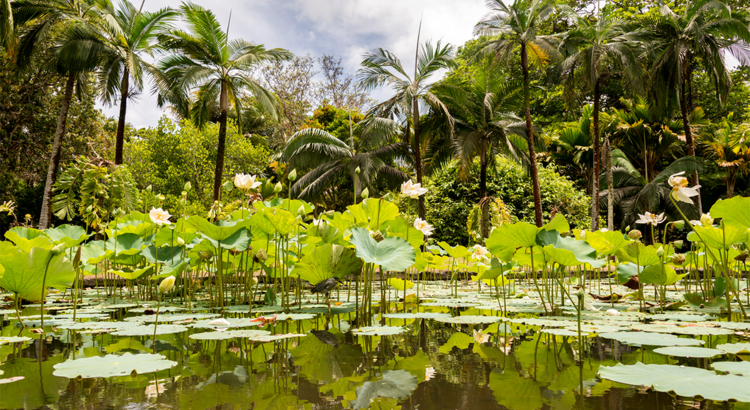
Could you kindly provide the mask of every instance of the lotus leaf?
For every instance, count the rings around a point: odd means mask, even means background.
[[[367,198],[357,205],[347,206],[347,216],[351,217],[355,224],[367,226],[370,230],[375,231],[379,229],[380,225],[388,221],[396,219],[399,214],[398,207],[392,203],[380,198]]]
[[[445,323],[460,324],[485,324],[494,323],[502,320],[503,318],[499,316],[481,316],[465,315],[467,316],[445,317],[438,317],[434,318],[434,320]]]
[[[661,346],[702,346],[705,342],[701,340],[682,338],[669,334],[654,333],[646,332],[639,332],[621,331],[623,332],[606,333],[598,334],[603,338],[616,340],[624,344],[630,345]]]
[[[387,281],[388,284],[394,288],[402,291],[413,288],[415,285],[414,283],[410,281],[397,278],[389,278]]]
[[[0,279],[0,288],[19,294],[22,298],[33,301],[41,301],[45,290],[42,285],[44,280],[45,286],[63,290],[74,282],[74,270],[72,265],[63,254],[54,255],[51,250],[39,248],[33,248],[28,252],[18,252],[3,256],[1,264],[6,271]]]
[[[664,347],[655,349],[654,352],[660,354],[671,356],[691,358],[710,358],[725,354],[722,350],[700,347],[678,346],[671,346],[669,347]]]
[[[717,349],[733,354],[737,355],[744,354],[750,354],[750,343],[731,343],[729,344],[721,344],[716,346]]]
[[[301,260],[296,263],[291,273],[298,276],[314,285],[316,285],[330,278],[336,277],[342,279],[350,275],[361,272],[362,266],[362,259],[358,258],[354,250],[346,248],[344,246],[328,243],[321,246],[317,246],[313,251],[304,255]]]
[[[76,246],[90,237],[86,232],[85,229],[79,226],[66,224],[55,228],[45,230],[46,235],[56,244],[64,243],[66,247],[70,248],[71,247]]]
[[[357,329],[352,329],[351,331],[353,335],[360,336],[386,336],[399,334],[405,332],[407,329],[403,327],[389,326],[367,326]]]
[[[407,242],[401,238],[393,237],[386,238],[379,242],[372,238],[367,230],[363,228],[353,228],[351,243],[356,246],[356,255],[368,263],[372,263],[379,266],[385,271],[402,271],[406,269],[414,263],[416,255],[413,247]]]
[[[730,362],[727,361],[723,362],[715,362],[711,364],[712,368],[718,371],[736,375],[745,376],[750,376],[750,362]]]
[[[291,338],[306,337],[306,334],[301,334],[289,333],[287,334],[263,335],[258,335],[250,336],[249,339],[253,341],[265,343],[268,342],[272,342]]]
[[[177,362],[167,360],[164,356],[156,354],[142,354],[134,355],[130,353],[126,353],[122,355],[110,355],[69,360],[54,366],[55,371],[52,374],[58,377],[75,378],[81,377],[84,378],[106,378],[110,377],[131,375],[133,373],[139,374],[150,373],[171,368],[177,365]]]
[[[379,397],[398,399],[403,399],[409,396],[417,388],[418,381],[415,376],[404,370],[397,370],[393,371],[384,371],[382,379],[375,381],[368,381],[356,389],[356,400],[353,405],[353,409],[357,410],[371,407],[371,401]]]
[[[187,330],[186,327],[179,325],[159,325],[155,326],[143,326],[125,327],[116,331],[111,333],[113,336],[142,336],[153,335],[155,331],[157,335],[181,333]]]
[[[198,333],[190,335],[190,339],[201,340],[225,340],[235,338],[245,338],[259,336],[270,335],[269,331],[253,329],[251,330],[240,330],[218,331]]]

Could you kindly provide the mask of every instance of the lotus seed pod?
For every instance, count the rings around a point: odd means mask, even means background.
[[[642,234],[640,230],[635,229],[628,232],[628,237],[631,239],[640,239],[642,236]]]
[[[686,259],[684,255],[682,254],[677,254],[672,257],[672,263],[676,265],[683,265]]]

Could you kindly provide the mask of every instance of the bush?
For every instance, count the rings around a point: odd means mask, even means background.
[[[435,226],[434,238],[453,244],[469,244],[469,236],[467,230],[467,219],[472,207],[479,202],[479,182],[478,167],[465,180],[461,180],[458,162],[453,162],[424,181],[429,191],[426,195],[427,220]],[[582,228],[590,226],[590,197],[576,188],[573,182],[558,174],[553,164],[546,167],[540,165],[539,172],[543,211],[545,220],[549,220],[552,213],[562,213],[568,220],[572,226]],[[520,221],[534,222],[534,204],[530,177],[521,165],[509,159],[498,157],[496,170],[488,175],[487,188],[488,194],[504,201],[510,211],[512,222]]]

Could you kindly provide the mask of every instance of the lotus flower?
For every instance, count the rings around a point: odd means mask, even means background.
[[[421,183],[414,183],[410,180],[405,182],[401,186],[401,194],[414,199],[418,199],[422,195],[426,194],[428,191],[426,188],[422,188]]]
[[[656,226],[661,223],[663,223],[666,219],[665,213],[657,214],[653,214],[649,212],[645,212],[645,214],[639,214],[639,219],[635,222],[638,224],[650,224]]]
[[[475,259],[486,259],[489,252],[486,248],[478,244],[477,244],[473,246],[472,257]]]
[[[714,219],[710,216],[710,212],[701,215],[700,220],[691,220],[690,223],[695,226],[700,226],[705,227],[712,226],[714,221]]]
[[[434,227],[426,222],[426,221],[419,218],[416,218],[416,219],[414,223],[414,228],[420,231],[426,236],[427,236],[431,235],[434,229]]]
[[[223,318],[219,318],[208,322],[208,325],[215,326],[223,327],[227,327],[230,326],[230,322]]]
[[[161,281],[163,282],[159,284],[158,288],[161,293],[165,293],[172,289],[174,287],[176,279],[174,276],[170,276]]]
[[[700,189],[700,184],[690,188],[688,186],[688,179],[682,176],[685,172],[683,171],[671,176],[668,181],[669,184],[672,188],[672,196],[677,200],[691,204],[695,204],[691,198],[699,195],[698,187]]]
[[[491,336],[490,334],[482,333],[481,331],[473,330],[473,337],[476,343],[482,344],[486,343],[490,341]]]
[[[262,183],[256,180],[256,176],[247,174],[240,173],[235,175],[234,180],[234,185],[238,188],[246,190],[254,189],[262,185]]]
[[[161,208],[152,208],[149,214],[151,221],[156,224],[160,226],[164,224],[169,224],[170,222],[169,220],[171,216],[167,211],[165,211]]]

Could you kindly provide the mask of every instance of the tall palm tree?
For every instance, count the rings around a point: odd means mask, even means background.
[[[725,180],[728,198],[733,197],[735,182],[738,175],[746,174],[750,169],[750,141],[747,140],[750,136],[750,127],[747,123],[738,125],[733,122],[733,115],[731,112],[726,118],[721,121],[720,128],[712,133],[702,133],[700,142],[704,145],[709,156],[713,158],[718,166],[726,170]]]
[[[739,41],[750,42],[750,32],[743,21],[732,16],[730,7],[718,0],[698,0],[687,4],[683,13],[679,15],[664,4],[660,9],[660,15],[651,22],[650,28],[653,39],[649,47],[652,53],[654,62],[651,70],[653,98],[659,110],[671,112],[678,106],[681,112],[687,146],[687,155],[695,156],[695,143],[688,113],[693,110],[691,86],[696,60],[700,59],[715,88],[720,102],[725,98],[731,86],[731,81],[722,52],[725,49],[731,52],[738,49],[732,46]],[[698,185],[698,175],[696,171],[692,175],[692,184]],[[700,195],[697,199],[698,208],[701,209]]]
[[[95,0],[17,0],[12,3],[14,23],[20,36],[17,42],[15,52],[17,69],[21,70],[30,68],[32,56],[40,52],[42,48],[53,44],[44,68],[67,78],[52,146],[43,196],[39,222],[40,229],[47,229],[50,223],[52,199],[52,189],[58,173],[68,113],[74,92],[77,88],[79,96],[86,80],[86,75],[94,70],[98,63],[98,49],[90,46],[87,42],[78,41],[79,37],[96,37],[98,32],[92,22],[99,17]],[[51,38],[53,33],[59,34],[58,38]]]
[[[496,154],[502,153],[514,157],[520,161],[526,148],[524,123],[512,113],[519,111],[523,104],[523,88],[521,83],[510,81],[501,73],[502,68],[497,60],[491,57],[485,59],[468,83],[458,86],[441,84],[434,87],[434,92],[447,107],[454,121],[454,132],[450,142],[452,157],[458,157],[464,173],[472,166],[474,158],[479,157],[480,167],[480,181],[479,186],[480,208],[482,212],[480,232],[483,239],[489,237],[489,199],[487,193],[487,174],[489,166],[493,164]],[[444,154],[442,158],[431,158],[433,162],[442,163],[450,158]]]
[[[398,58],[390,52],[381,48],[374,49],[367,53],[356,76],[358,85],[365,91],[371,91],[388,84],[395,93],[388,99],[372,108],[369,115],[392,119],[403,123],[405,141],[412,142],[413,159],[417,182],[422,183],[423,172],[420,115],[420,101],[433,106],[441,107],[448,116],[448,111],[431,90],[430,78],[440,70],[454,66],[454,48],[449,44],[442,45],[439,40],[434,46],[428,41],[416,49],[414,73],[410,76]],[[420,195],[418,209],[420,217],[425,218],[424,198]]]
[[[12,48],[15,42],[15,34],[14,23],[11,0],[0,0],[0,44],[5,48],[7,53]]]
[[[563,35],[560,47],[566,58],[557,65],[564,80],[566,93],[573,94],[577,85],[593,93],[593,112],[591,136],[593,140],[593,173],[598,177],[592,178],[592,230],[597,230],[599,221],[599,181],[601,152],[600,147],[600,131],[599,122],[601,93],[600,88],[609,76],[614,73],[623,73],[634,89],[638,90],[645,73],[638,59],[639,47],[642,43],[640,33],[632,31],[624,21],[602,14],[594,23],[585,18],[578,18],[578,26]]]
[[[530,89],[529,70],[529,58],[534,64],[543,65],[559,55],[554,43],[554,37],[538,35],[541,26],[550,15],[560,7],[550,0],[516,0],[510,5],[506,5],[503,0],[487,0],[487,4],[491,11],[486,17],[475,26],[475,34],[492,36],[483,46],[483,50],[492,52],[502,61],[516,60],[516,53],[520,54],[520,63],[523,75],[524,113],[530,161],[530,167],[535,209],[535,221],[537,226],[542,226],[543,218],[533,126],[531,116],[529,98]]]
[[[143,58],[147,56],[154,58],[154,51],[160,46],[156,38],[171,27],[171,23],[178,15],[178,11],[168,8],[164,8],[155,12],[146,12],[138,9],[127,0],[121,0],[117,9],[108,1],[100,1],[104,22],[105,46],[107,47],[99,74],[100,94],[104,103],[112,105],[119,94],[120,106],[115,145],[115,164],[121,164],[123,160],[124,133],[126,122],[127,101],[134,93],[142,90],[145,72],[156,72],[157,68]]]
[[[174,30],[159,38],[166,50],[172,50],[172,54],[164,58],[160,63],[161,74],[156,78],[162,101],[169,101],[180,106],[187,106],[186,101],[190,100],[192,107],[192,120],[200,127],[210,118],[205,114],[218,104],[220,130],[218,139],[213,199],[218,200],[223,174],[227,119],[227,113],[232,103],[240,123],[242,118],[242,100],[243,92],[250,92],[274,120],[278,118],[277,109],[278,104],[276,96],[262,86],[250,76],[250,69],[265,62],[289,60],[293,54],[283,49],[267,49],[262,45],[257,45],[243,39],[229,40],[227,32],[223,30],[215,15],[210,11],[187,1],[181,8],[189,31]],[[197,87],[199,91],[191,96],[191,92]]]
[[[352,136],[347,143],[321,129],[315,128],[301,129],[290,138],[283,152],[283,157],[289,164],[290,168],[309,169],[292,187],[289,195],[308,200],[324,200],[328,197],[336,196],[336,186],[341,179],[350,179],[356,183],[357,195],[365,188],[374,194],[377,190],[376,181],[384,182],[391,189],[408,179],[408,175],[392,165],[392,160],[408,156],[408,144],[396,141],[401,129],[392,121],[384,121],[380,118],[370,118],[359,123],[352,131]],[[355,172],[359,167],[360,173]]]

